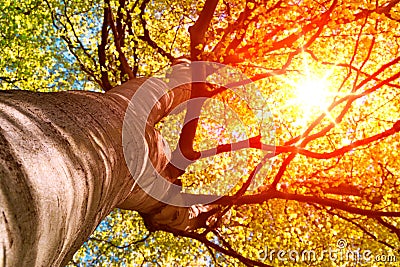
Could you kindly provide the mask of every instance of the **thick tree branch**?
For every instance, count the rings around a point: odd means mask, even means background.
[[[196,67],[196,71],[192,71],[191,75],[192,77],[192,85],[190,99],[195,99],[188,107],[184,121],[184,125],[181,132],[177,148],[172,155],[173,159],[177,161],[185,161],[198,159],[199,153],[194,151],[193,147],[193,143],[197,127],[202,106],[205,101],[205,98],[201,98],[208,94],[205,82],[207,75],[206,65]],[[189,28],[191,44],[191,55],[192,61],[198,60],[202,50],[199,46],[204,45],[204,37],[213,16],[218,0],[207,0],[199,17],[195,24]],[[185,173],[183,169],[177,169],[173,172],[179,176]],[[171,166],[169,167],[172,169],[175,167]]]
[[[355,149],[355,148],[369,144],[375,142],[392,135],[400,131],[400,119],[391,128],[387,130],[364,139],[358,140],[350,144],[334,150],[335,151],[321,153],[310,151],[301,147],[293,146],[277,146],[265,144],[261,143],[261,136],[256,136],[248,139],[233,143],[219,145],[215,148],[210,149],[206,150],[200,152],[200,158],[204,158],[213,156],[221,153],[235,151],[248,148],[255,148],[267,151],[273,152],[275,154],[272,156],[278,155],[282,153],[297,153],[311,158],[322,159],[328,159],[332,158],[337,157]]]
[[[205,34],[208,29],[214,14],[214,12],[218,3],[218,0],[207,0],[204,5],[203,9],[200,14],[195,24],[190,27],[189,29],[191,44],[191,60],[196,61],[200,59],[199,57],[203,50],[204,40]]]
[[[110,9],[108,6],[104,8],[103,21],[101,33],[101,42],[98,46],[98,54],[100,67],[101,75],[101,80],[102,88],[106,91],[112,89],[112,85],[110,84],[106,63],[106,47],[108,40],[108,33],[109,35],[108,29],[110,22]]]
[[[311,203],[334,208],[335,209],[342,210],[353,214],[357,214],[369,217],[369,218],[390,217],[400,217],[400,212],[394,211],[381,211],[364,209],[350,206],[345,202],[334,199],[327,198],[323,198],[315,196],[304,195],[289,193],[281,192],[274,189],[265,191],[259,194],[251,195],[246,195],[236,199],[233,197],[229,196],[221,198],[214,202],[213,204],[225,205],[229,205],[235,202],[235,205],[258,204],[262,203],[271,199],[277,199],[292,200],[305,203]]]
[[[124,0],[118,0],[118,7],[116,15],[116,19],[115,23],[116,25],[116,29],[119,38],[118,41],[121,48],[121,52],[124,48],[125,44],[125,29],[126,25],[123,24],[124,16],[124,10],[126,5],[126,1]],[[119,67],[121,71],[120,76],[120,81],[123,82],[126,80],[124,76],[125,74],[124,66],[121,64]],[[133,72],[131,67],[129,64],[129,70],[132,71],[132,77],[136,77]],[[111,20],[112,18],[112,12],[111,14]],[[129,78],[129,74],[128,72],[128,76]]]

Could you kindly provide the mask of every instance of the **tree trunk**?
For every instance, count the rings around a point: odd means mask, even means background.
[[[134,134],[135,155],[130,158],[136,162],[130,173],[124,159],[122,139],[122,129],[124,116],[129,100],[144,79],[136,79],[128,82],[104,94],[78,91],[51,93],[35,93],[23,91],[6,91],[0,93],[0,262],[0,266],[61,266],[67,264],[75,252],[87,239],[102,219],[113,209],[118,206],[150,214],[165,205],[149,196],[135,184],[132,177],[144,175],[143,170],[152,162],[163,162],[157,168],[164,168],[168,160],[158,134],[150,124],[144,135],[140,133]],[[155,123],[174,107],[188,98],[189,94],[183,90],[162,97],[153,111],[149,120]],[[144,104],[158,95],[160,90],[165,90],[161,84],[154,84],[153,91],[149,91]],[[165,212],[158,219],[165,220]]]

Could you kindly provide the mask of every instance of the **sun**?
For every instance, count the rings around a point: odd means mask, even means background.
[[[306,111],[316,110],[324,111],[328,106],[331,95],[329,91],[329,83],[325,79],[321,78],[311,78],[307,77],[306,79],[295,84],[294,85],[295,92],[295,96],[293,100],[297,105],[301,106],[302,109]]]
[[[293,90],[292,98],[288,102],[289,105],[296,107],[297,114],[294,124],[300,127],[305,127],[312,120],[323,113],[331,122],[335,123],[329,111],[329,107],[334,99],[335,95],[332,90],[332,83],[326,78],[330,75],[321,76],[308,75],[297,80],[288,82]]]

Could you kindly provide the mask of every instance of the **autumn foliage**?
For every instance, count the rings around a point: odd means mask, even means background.
[[[207,226],[193,231],[173,231],[169,229],[147,229],[140,215],[132,211],[116,210],[99,225],[98,229],[76,255],[71,265],[83,266],[84,262],[94,265],[128,264],[191,265],[195,266],[282,265],[276,255],[271,259],[265,256],[268,250],[316,250],[338,249],[338,240],[346,240],[346,249],[365,251],[370,250],[373,256],[367,266],[389,266],[375,260],[375,255],[398,255],[400,243],[400,160],[400,5],[397,0],[375,1],[313,1],[259,1],[255,0],[191,1],[107,0],[103,1],[26,1],[20,6],[3,0],[0,22],[1,41],[0,46],[0,88],[45,91],[68,89],[107,91],[129,79],[159,74],[178,58],[185,57],[195,61],[212,61],[234,67],[249,78],[253,83],[239,84],[234,89],[194,86],[198,94],[204,93],[209,98],[202,107],[199,120],[189,129],[182,130],[185,112],[168,115],[156,126],[173,149],[192,130],[191,149],[197,153],[218,147],[216,155],[197,159],[179,178],[187,192],[217,194],[223,191],[226,195],[217,202],[218,207],[207,219]],[[342,266],[346,260],[331,260],[327,257],[312,261],[286,261],[287,266]],[[232,144],[248,139],[247,147],[232,152]],[[254,183],[247,183],[250,176]]]

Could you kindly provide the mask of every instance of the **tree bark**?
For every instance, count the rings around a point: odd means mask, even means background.
[[[0,93],[0,266],[62,266],[68,263],[77,249],[84,243],[102,219],[115,207],[134,209],[144,214],[152,214],[164,222],[171,213],[162,212],[166,205],[150,197],[134,183],[133,177],[143,175],[143,171],[152,161],[158,163],[158,168],[164,168],[167,163],[167,157],[159,135],[152,126],[175,106],[189,97],[190,93],[185,88],[176,90],[160,98],[149,119],[150,123],[146,129],[145,137],[140,133],[134,136],[136,153],[132,157],[136,164],[130,173],[125,162],[122,141],[122,129],[125,112],[130,98],[146,79],[134,79],[104,94],[78,91],[51,93],[35,93],[23,91],[6,91]],[[162,83],[154,84],[153,90],[148,92],[147,98],[142,100],[144,105],[157,95],[156,91],[166,90]],[[154,214],[156,209],[163,216]]]

